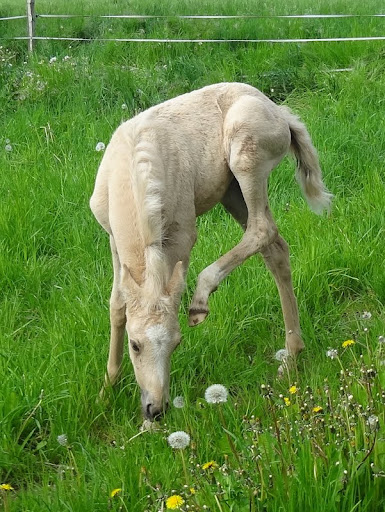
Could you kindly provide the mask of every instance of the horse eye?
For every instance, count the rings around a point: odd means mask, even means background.
[[[134,351],[134,352],[139,353],[140,349],[139,345],[135,341],[131,341],[131,346]]]

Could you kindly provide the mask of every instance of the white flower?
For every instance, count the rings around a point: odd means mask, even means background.
[[[128,108],[127,104],[123,103],[121,106],[122,110],[127,110]]]
[[[183,431],[178,431],[173,433],[172,433],[168,436],[167,440],[170,446],[175,449],[183,449],[187,447],[189,445],[190,441],[190,435]]]
[[[181,396],[176,396],[173,401],[173,404],[175,408],[183,408],[185,405],[185,401],[183,397]]]
[[[372,415],[368,417],[367,423],[371,431],[375,431],[379,429],[379,419],[376,415]]]
[[[67,61],[71,59],[71,57],[67,55],[63,57],[63,61]]]
[[[50,58],[49,63],[51,64],[57,61],[57,57],[55,56],[54,56]]]
[[[334,359],[338,357],[338,353],[337,349],[328,349],[326,352],[326,356],[332,359]]]
[[[285,349],[281,349],[277,351],[275,355],[275,359],[281,362],[286,360],[288,357],[288,351]]]
[[[372,315],[369,311],[364,311],[362,314],[361,318],[365,320],[371,319]]]
[[[228,391],[223,385],[219,384],[215,384],[208,387],[205,392],[205,400],[209,403],[223,403],[227,401]]]
[[[385,342],[385,337],[382,335],[381,334],[378,338],[378,342],[381,344],[384,344]]]
[[[68,443],[68,439],[66,434],[60,434],[62,435],[58,435],[57,438],[58,443],[62,446],[66,446]]]
[[[105,144],[102,142],[98,142],[95,148],[96,151],[101,152],[99,151],[104,151],[105,149]]]
[[[11,144],[7,143],[5,146],[5,148],[4,148],[6,152],[11,152],[13,149]]]

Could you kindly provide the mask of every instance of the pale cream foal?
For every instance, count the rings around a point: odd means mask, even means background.
[[[220,201],[244,229],[243,238],[235,247],[201,272],[189,312],[189,323],[192,327],[203,321],[209,312],[208,298],[228,274],[253,254],[260,252],[276,281],[280,296],[285,324],[287,352],[294,356],[303,348],[297,306],[292,285],[288,246],[279,234],[268,205],[267,182],[270,172],[291,149],[298,162],[297,178],[311,208],[318,213],[329,208],[331,197],[323,183],[317,155],[304,124],[285,107],[279,107],[258,90],[248,85],[239,83],[220,83],[180,96],[153,107],[121,125],[113,135],[102,160],[90,204],[96,218],[110,236],[114,275],[110,304],[111,338],[105,385],[113,384],[118,376],[122,361],[125,327],[128,333],[130,355],[141,392],[143,413],[149,420],[158,416],[167,406],[169,395],[170,357],[180,340],[178,312],[191,250],[196,240],[196,219]]]

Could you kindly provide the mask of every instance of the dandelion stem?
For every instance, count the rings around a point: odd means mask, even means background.
[[[239,456],[232,438],[231,437],[226,427],[226,422],[223,413],[222,409],[219,405],[219,414],[222,425],[223,428],[227,437],[228,442],[231,450],[238,463],[239,467],[241,467],[241,462]]]
[[[179,451],[181,456],[183,469],[184,474],[185,478],[185,482],[187,486],[188,485],[189,477],[188,477],[186,465],[183,451],[181,448]]]

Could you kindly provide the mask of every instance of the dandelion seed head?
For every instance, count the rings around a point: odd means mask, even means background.
[[[385,344],[385,336],[381,335],[378,337],[378,342],[381,344]]]
[[[371,312],[367,311],[364,311],[361,316],[362,319],[366,320],[371,319],[372,315]]]
[[[68,439],[66,434],[62,434],[57,436],[57,442],[62,446],[66,446],[68,443]]]
[[[127,110],[128,108],[127,104],[123,103],[121,106],[122,110]]]
[[[4,146],[6,147],[4,148],[6,152],[11,152],[13,149],[12,145],[8,143]]]
[[[285,362],[288,357],[288,351],[285,349],[281,349],[277,351],[275,355],[275,359],[281,362]]]
[[[330,358],[330,359],[334,359],[338,357],[338,353],[337,349],[331,349],[331,348],[326,351],[326,356]]]
[[[375,431],[379,429],[379,418],[375,415],[370,415],[367,420],[367,423],[371,431]]]
[[[173,404],[175,408],[183,408],[185,405],[185,401],[183,397],[181,396],[176,396],[173,401]]]
[[[55,56],[54,56],[50,58],[49,63],[51,64],[57,61],[57,57]]]
[[[95,148],[95,149],[97,152],[104,151],[105,149],[105,144],[102,142],[98,142]]]
[[[183,449],[187,447],[189,445],[190,441],[190,435],[183,431],[178,431],[173,433],[172,433],[168,436],[167,440],[170,446],[175,449]]]
[[[227,401],[228,391],[226,387],[220,384],[213,384],[206,389],[205,394],[205,400],[209,403],[223,403]]]

